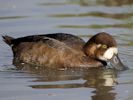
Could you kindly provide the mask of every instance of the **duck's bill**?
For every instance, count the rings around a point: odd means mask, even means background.
[[[128,68],[123,64],[118,56],[118,55],[119,54],[115,55],[109,60],[111,66],[117,70],[127,70]]]

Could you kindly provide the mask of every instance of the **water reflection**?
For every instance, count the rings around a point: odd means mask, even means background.
[[[96,94],[92,96],[92,100],[115,100],[116,93],[110,92],[114,89],[111,87],[104,87],[102,86],[98,88],[94,91],[92,91]]]
[[[66,69],[59,69],[49,68],[37,66],[33,66],[26,64],[21,64],[15,63],[16,66],[20,66],[16,68],[22,68],[20,69],[26,71],[29,73],[35,74],[41,76],[31,82],[34,82],[35,84],[28,86],[34,89],[57,89],[80,88],[94,88],[95,90],[91,92],[95,95],[92,96],[92,100],[114,100],[115,98],[116,93],[113,93],[112,90],[114,90],[113,87],[118,84],[117,81],[117,73],[115,70],[111,69],[101,69],[103,68],[95,69],[74,69],[70,68]]]

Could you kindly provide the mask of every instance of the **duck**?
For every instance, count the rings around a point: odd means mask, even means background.
[[[9,45],[12,48],[14,60],[16,62],[20,62],[24,63],[33,64],[40,66],[50,67],[57,68],[97,68],[104,67],[108,65],[115,69],[120,70],[124,70],[128,68],[121,62],[121,61],[118,55],[118,49],[116,41],[109,33],[103,32],[99,32],[101,33],[98,33],[93,36],[86,42],[84,40],[77,36],[71,34],[65,33],[54,33],[50,34],[32,35],[23,37],[15,38],[6,35],[1,37],[3,37],[3,41]]]

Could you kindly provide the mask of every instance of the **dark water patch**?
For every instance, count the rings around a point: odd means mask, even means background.
[[[128,5],[132,5],[133,3],[133,1],[131,0],[100,0],[101,2],[102,3],[103,3],[107,6],[119,6]],[[98,1],[99,0],[97,0],[97,1]]]
[[[26,18],[28,16],[3,16],[5,17],[0,17],[0,20],[13,19],[17,19]]]
[[[91,13],[87,13],[73,14],[62,14],[48,15],[51,17],[57,17],[61,18],[72,17],[84,17],[91,16],[98,17],[107,18],[120,19],[125,19],[129,18],[133,16],[133,13],[118,13],[114,14],[101,12],[89,12]]]
[[[64,28],[90,28],[95,29],[108,28],[113,28],[111,27],[116,28],[133,28],[133,23],[127,23],[123,24],[119,24],[107,25],[109,24],[105,25],[99,25],[95,24],[89,25],[61,25],[57,27]]]
[[[132,5],[133,3],[133,1],[131,0],[66,0],[68,1],[57,2],[59,1],[54,2],[50,2],[50,1],[46,3],[41,3],[40,5],[44,6],[48,6],[51,5],[49,6],[54,5],[61,5],[70,4],[84,6],[92,6],[93,5],[94,6],[99,5],[114,6],[119,6],[128,5]]]

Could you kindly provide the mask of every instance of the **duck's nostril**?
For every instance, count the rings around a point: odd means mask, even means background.
[[[116,64],[119,63],[118,58],[117,60],[116,55],[113,60]]]

